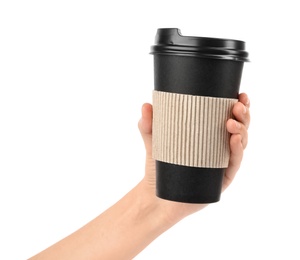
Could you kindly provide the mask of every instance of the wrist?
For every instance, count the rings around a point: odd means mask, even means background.
[[[192,213],[186,209],[193,205],[165,200],[160,198],[155,195],[155,190],[146,180],[142,180],[134,189],[132,194],[136,203],[137,212],[139,213],[139,218],[147,218],[152,226],[153,229],[160,233],[164,232],[170,228],[182,219]]]
[[[161,199],[155,196],[155,194],[151,191],[148,192],[149,187],[142,181],[133,189],[133,194],[135,202],[136,208],[136,218],[142,221],[145,220],[148,222],[148,227],[151,228],[154,233],[158,236],[173,226],[177,222],[175,218],[171,217],[172,215],[164,200]]]
[[[155,195],[155,188],[152,187],[156,185],[154,184],[150,185],[145,179],[140,183],[138,184],[137,189],[137,197],[139,198],[141,210],[147,212],[151,215],[153,219],[157,219],[156,220],[157,225],[161,227],[164,231],[168,229],[177,223],[184,218],[202,209],[208,205],[206,204],[202,204],[184,203],[167,200],[159,198]]]

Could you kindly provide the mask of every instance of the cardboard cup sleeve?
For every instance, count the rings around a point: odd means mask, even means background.
[[[230,154],[229,141],[230,135],[226,128],[226,123],[228,119],[233,117],[232,112],[233,105],[238,101],[237,99],[213,97],[201,96],[173,93],[154,90],[153,93],[153,158],[159,161],[179,165],[194,167],[217,168],[228,168]]]

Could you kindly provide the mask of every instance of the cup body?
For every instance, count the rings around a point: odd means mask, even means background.
[[[229,135],[226,131],[226,120],[219,115],[221,111],[227,118],[231,117],[230,110],[238,97],[244,62],[247,61],[247,54],[244,49],[244,42],[224,39],[182,36],[177,28],[158,29],[156,37],[156,45],[152,46],[152,53],[154,57],[154,99],[153,104],[154,116],[153,121],[154,157],[156,161],[156,195],[162,199],[190,203],[212,203],[220,200],[223,178],[229,159]],[[228,111],[224,114],[225,104],[230,104],[225,107]]]

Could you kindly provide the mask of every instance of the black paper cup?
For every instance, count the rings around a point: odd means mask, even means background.
[[[190,203],[212,203],[220,200],[223,178],[227,166],[223,164],[207,163],[203,167],[201,161],[209,160],[218,161],[219,157],[224,161],[224,154],[219,152],[219,144],[214,138],[222,130],[224,132],[226,121],[221,121],[221,125],[216,126],[213,118],[219,119],[219,114],[222,110],[224,102],[230,104],[238,97],[244,62],[248,61],[248,54],[245,50],[245,42],[237,40],[201,37],[182,36],[177,28],[163,28],[157,30],[155,44],[151,48],[151,52],[154,56],[154,89],[156,102],[153,103],[153,111],[160,111],[154,113],[153,127],[160,129],[153,129],[153,139],[157,140],[153,150],[158,152],[154,156],[156,163],[156,195],[161,198],[174,201]],[[210,136],[211,141],[199,140],[199,135]],[[228,138],[222,141],[228,151],[229,143],[229,133]],[[166,103],[168,111],[163,110]],[[210,155],[204,154],[210,149]],[[199,141],[201,144],[203,149],[200,149]],[[203,158],[198,162],[198,157]],[[205,127],[210,126],[208,131]],[[199,123],[202,119],[204,123]],[[200,118],[204,115],[204,119]]]

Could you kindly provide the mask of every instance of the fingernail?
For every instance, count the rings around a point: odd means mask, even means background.
[[[241,128],[241,124],[239,122],[235,121],[236,126],[238,129]]]
[[[247,107],[245,105],[243,109],[243,114],[246,114],[247,112]]]

